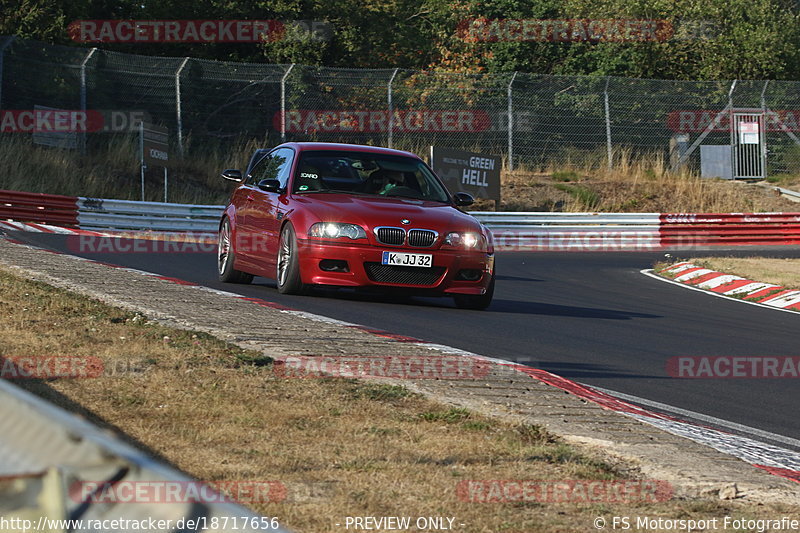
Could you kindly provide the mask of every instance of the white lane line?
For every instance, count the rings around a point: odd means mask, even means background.
[[[640,273],[660,281],[676,285],[683,288],[701,292],[701,293],[717,297],[722,298],[728,301],[732,301],[757,306],[768,309],[780,311],[797,315],[799,314],[797,310],[786,309],[774,306],[767,305],[760,303],[731,297],[711,291],[704,290],[690,285],[686,285],[658,275],[654,273],[653,269],[642,269]]]
[[[591,385],[585,385],[615,397],[634,403],[636,403],[663,411],[667,414],[675,414],[695,419],[702,422],[726,428],[743,433],[768,439],[776,442],[780,442],[800,449],[800,440],[744,425],[696,412],[672,406],[658,402],[627,394]]]
[[[712,448],[720,452],[739,459],[755,466],[764,466],[775,467],[795,472],[800,472],[800,453],[750,438],[685,422],[651,418],[631,412],[628,416],[666,431]]]

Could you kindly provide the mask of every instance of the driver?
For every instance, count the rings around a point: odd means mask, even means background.
[[[384,195],[393,189],[405,185],[405,175],[403,172],[394,170],[388,170],[384,169],[381,175],[382,180],[379,184],[377,194]]]

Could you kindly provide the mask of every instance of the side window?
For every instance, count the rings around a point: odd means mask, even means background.
[[[251,185],[255,185],[258,181],[257,175],[263,170],[263,166],[269,158],[269,155],[261,155],[261,157],[258,161],[249,171],[245,177],[244,183]]]
[[[294,158],[294,151],[288,148],[284,148],[276,151],[273,155],[277,162],[278,167],[277,174],[277,178],[280,182],[282,187],[286,188],[290,177],[291,169]]]
[[[265,157],[255,166],[251,172],[252,178],[248,179],[248,182],[256,184],[265,179],[277,179],[281,182],[282,188],[286,186],[289,178],[292,162],[294,158],[294,152],[290,149],[286,148],[282,148],[271,153]]]

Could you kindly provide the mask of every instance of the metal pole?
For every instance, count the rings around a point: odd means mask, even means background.
[[[737,161],[735,146],[736,142],[735,133],[736,124],[735,123],[735,117],[732,96],[738,80],[733,80],[733,81],[729,90],[728,99],[729,119],[730,141],[730,158],[732,173],[731,179],[735,179],[738,174]]]
[[[177,140],[179,156],[182,158],[184,154],[183,147],[182,120],[182,110],[180,86],[180,76],[182,71],[190,59],[189,57],[185,57],[175,74],[176,111],[177,133]]]
[[[395,69],[388,83],[387,90],[387,95],[388,111],[389,115],[388,120],[388,147],[392,149],[393,145],[393,82],[400,68],[395,68]]]
[[[611,127],[609,103],[608,92],[608,88],[611,77],[607,77],[604,92],[605,121],[606,125],[607,149],[608,168],[610,171],[613,167],[613,157],[611,133]]]
[[[168,199],[168,170],[166,166],[164,168],[164,203],[167,203]]]
[[[509,171],[514,171],[513,154],[513,112],[512,91],[512,87],[518,72],[515,70],[507,88],[507,103],[508,125],[508,165]]]
[[[286,80],[293,69],[296,63],[292,63],[283,76],[281,80],[281,141],[285,143],[286,137],[286,119],[285,115],[286,111],[286,101],[285,86]]]
[[[97,50],[97,48],[92,48],[80,65],[80,106],[81,110],[85,115],[87,107],[86,69],[86,66],[88,62]],[[85,155],[86,147],[86,138],[87,132],[82,132],[80,137],[81,141],[81,153]]]
[[[3,62],[6,48],[7,48],[11,45],[15,38],[15,36],[11,36],[6,38],[6,40],[0,48],[0,109],[2,109],[2,92],[3,70]]]
[[[141,188],[141,201],[145,201],[145,173],[144,150],[144,140],[143,142],[144,133],[143,122],[139,122],[139,136],[140,166]]]
[[[766,145],[767,137],[767,109],[765,96],[769,82],[769,79],[764,84],[761,94],[760,100],[762,111],[761,127],[762,126],[764,130],[759,132],[760,147],[761,155],[761,179],[766,179],[767,171],[767,143]]]

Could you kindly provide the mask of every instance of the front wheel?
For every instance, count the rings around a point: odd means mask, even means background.
[[[284,294],[303,294],[308,289],[301,279],[299,264],[299,255],[297,241],[294,229],[291,223],[287,223],[281,232],[277,260],[277,266],[276,277],[278,292]]]
[[[232,234],[230,221],[226,218],[221,225],[218,236],[218,277],[221,282],[228,283],[234,283],[249,284],[253,279],[253,275],[237,270],[233,268],[234,260],[234,250],[232,244]]]
[[[485,293],[481,295],[470,295],[460,294],[454,295],[454,300],[455,304],[458,308],[465,309],[482,310],[488,308],[493,298],[495,283],[495,276],[493,273],[489,285]]]

